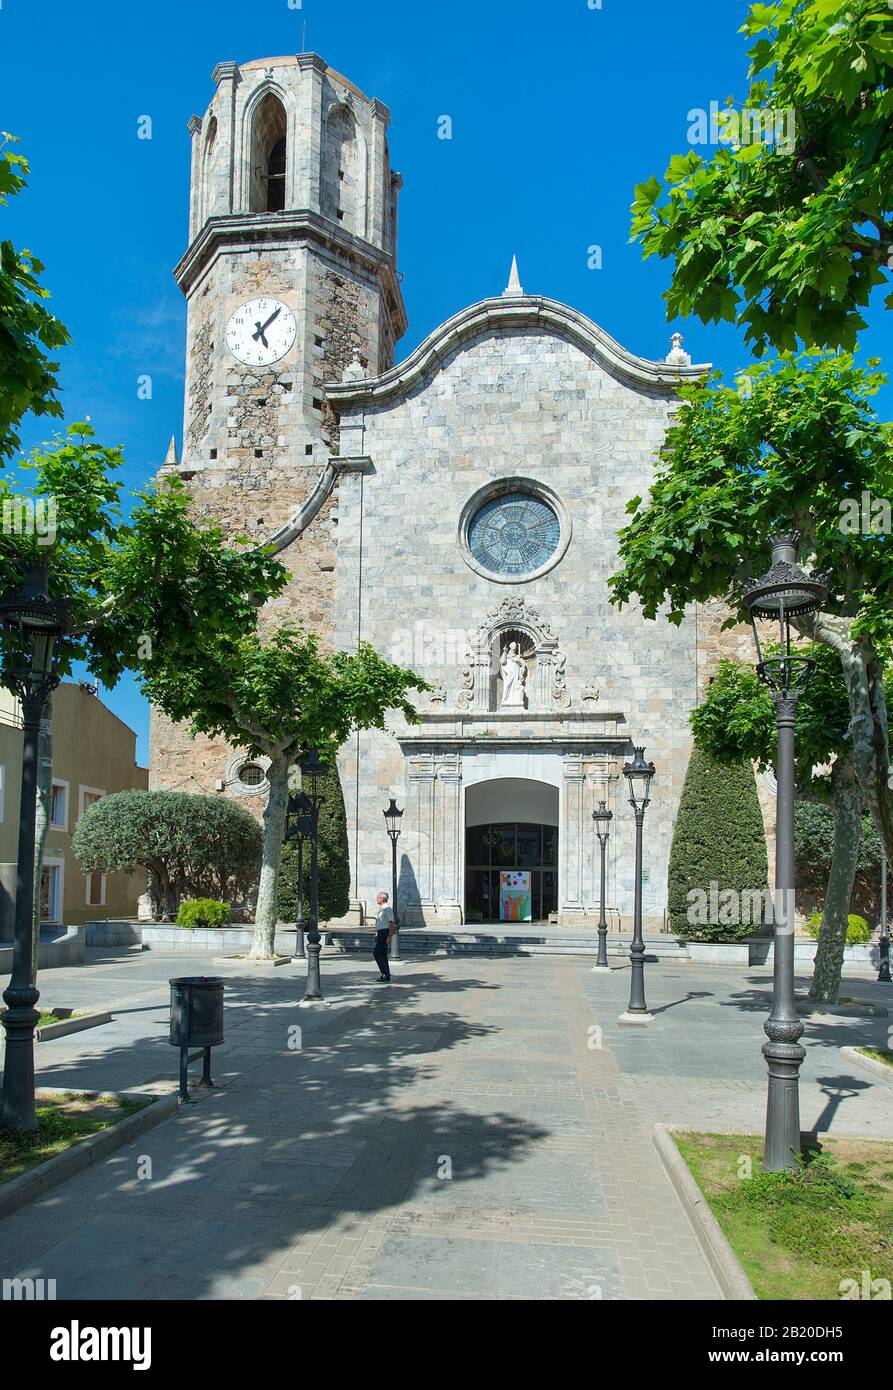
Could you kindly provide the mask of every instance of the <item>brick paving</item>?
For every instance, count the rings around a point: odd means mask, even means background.
[[[394,965],[395,984],[379,987],[365,959],[323,956],[326,1006],[300,1009],[301,967],[256,971],[227,967],[227,1043],[214,1054],[219,1090],[0,1225],[1,1274],[55,1278],[58,1298],[713,1299],[719,1291],[652,1143],[654,1121],[725,1130],[761,1129],[766,1071],[759,1049],[771,980],[766,969],[707,968],[660,962],[647,966],[648,997],[656,1019],[646,1030],[617,1025],[630,983],[624,962],[609,976],[593,974],[587,959],[569,957],[412,959]],[[106,1005],[116,1017],[104,1028],[39,1045],[39,1078],[44,1084],[122,1089],[175,1075],[176,1052],[166,1042],[168,975],[209,972],[207,959],[96,951],[85,968],[46,972],[40,983],[48,1005]],[[893,1091],[840,1055],[841,1045],[885,1043],[886,1018],[808,1019],[802,1095],[804,1129],[893,1138]],[[884,989],[866,980],[847,983],[847,992],[881,1000]]]

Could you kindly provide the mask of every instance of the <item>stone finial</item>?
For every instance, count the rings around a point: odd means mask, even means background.
[[[366,373],[365,369],[358,358],[354,357],[350,364],[344,369],[342,381],[347,382],[364,380]]]
[[[516,256],[513,257],[508,286],[503,292],[503,297],[511,297],[522,296],[524,292],[520,282],[517,260]]]
[[[163,464],[164,467],[178,467],[179,461],[177,446],[175,437],[172,435]]]
[[[691,365],[691,355],[683,349],[682,345],[683,341],[683,337],[681,333],[677,332],[671,336],[671,350],[665,360],[668,364],[675,365],[683,365],[687,366]]]

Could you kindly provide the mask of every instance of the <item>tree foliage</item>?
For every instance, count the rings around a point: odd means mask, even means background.
[[[747,761],[720,763],[696,746],[690,758],[675,824],[668,870],[669,930],[684,938],[727,941],[745,938],[761,927],[762,913],[753,922],[729,921],[692,922],[689,910],[693,902],[692,893],[726,893],[764,895],[769,887],[765,835],[752,766]]]
[[[738,621],[747,619],[736,592],[736,583],[763,573],[768,566],[767,539],[775,530],[797,528],[803,553],[817,570],[833,573],[830,611],[851,617],[876,640],[887,641],[891,633],[890,595],[893,591],[893,547],[877,534],[850,535],[840,526],[843,504],[866,493],[883,498],[893,497],[893,428],[879,419],[869,403],[885,380],[874,361],[862,369],[850,354],[808,353],[754,365],[741,374],[735,387],[724,386],[719,375],[680,390],[683,404],[665,437],[648,498],[634,497],[627,506],[631,521],[620,533],[622,569],[608,581],[616,603],[638,596],[647,619],[668,602],[670,620],[679,623],[688,602],[729,597]]]
[[[68,603],[73,627],[61,646],[61,673],[80,658],[104,684],[113,685],[125,669],[134,669],[144,692],[169,718],[187,723],[193,733],[224,738],[234,747],[269,759],[270,793],[264,819],[265,835],[258,899],[258,954],[271,951],[276,908],[275,884],[281,850],[289,769],[312,745],[330,759],[353,730],[382,726],[389,709],[415,720],[407,692],[427,688],[413,673],[389,664],[366,643],[350,653],[321,654],[316,638],[288,625],[262,639],[257,625],[264,602],[279,595],[290,577],[282,564],[265,548],[250,547],[238,536],[228,545],[220,528],[196,520],[184,488],[174,482],[137,494],[129,521],[122,520],[119,481],[120,451],[99,446],[89,425],[78,425],[30,458],[34,494],[56,497],[59,529],[52,545],[40,547],[35,535],[0,536],[0,583],[18,583],[23,562],[36,556],[50,564],[50,593]]]
[[[798,869],[798,880],[803,879],[819,887],[830,867],[834,843],[833,817],[827,806],[798,799],[795,808],[795,852]],[[859,875],[871,876],[873,881],[881,868],[881,846],[880,839],[870,817],[863,818],[857,865]],[[872,881],[872,888],[876,894],[876,884]]]
[[[0,242],[0,460],[10,457],[19,447],[18,424],[29,410],[36,415],[62,416],[62,409],[57,397],[57,364],[47,356],[70,341],[67,330],[45,306],[50,294],[40,281],[44,266],[28,249],[17,250],[9,239]],[[9,147],[16,137],[0,131],[0,206],[5,205],[26,186],[29,167],[25,158]]]
[[[254,634],[236,640],[206,632],[197,658],[156,660],[144,670],[144,689],[155,704],[174,720],[187,722],[193,732],[226,739],[252,756],[267,757],[269,792],[264,817],[264,844],[252,952],[258,958],[272,955],[278,908],[277,885],[282,850],[290,770],[312,746],[330,763],[353,730],[384,727],[388,711],[398,711],[409,722],[418,722],[408,692],[429,688],[416,674],[386,661],[368,643],[359,643],[354,651],[323,654],[315,635],[286,624],[263,640]]]
[[[125,521],[120,476],[123,450],[100,444],[90,423],[80,421],[34,451],[4,483],[6,495],[26,500],[54,498],[56,517],[53,537],[6,529],[0,532],[0,589],[18,585],[25,564],[38,560],[50,568],[50,594],[66,603],[70,617],[69,630],[59,645],[60,675],[68,675],[75,661],[82,661],[102,683],[112,687],[127,668],[144,674],[152,662],[197,659],[209,639],[234,641],[256,629],[258,605],[281,591],[288,579],[287,570],[266,551],[227,545],[219,526],[202,524],[190,511],[188,494],[177,480],[134,494],[130,519]]]
[[[259,825],[246,810],[226,798],[171,791],[130,790],[111,794],[94,803],[79,820],[73,836],[73,850],[82,870],[133,873],[139,866],[149,870],[156,915],[174,916],[181,897],[214,898],[232,902],[248,898],[258,879],[262,839]]]
[[[608,580],[615,604],[637,596],[648,619],[666,604],[668,620],[679,624],[691,602],[724,597],[730,606],[729,625],[746,618],[738,586],[767,568],[767,538],[780,529],[797,528],[804,563],[829,575],[828,599],[820,613],[793,619],[799,634],[837,652],[849,701],[852,772],[864,807],[870,808],[893,860],[893,816],[889,785],[890,747],[883,677],[893,631],[893,543],[869,527],[854,535],[841,524],[844,510],[864,493],[885,499],[893,495],[893,437],[890,426],[878,420],[868,401],[883,380],[872,362],[860,369],[849,354],[812,353],[754,366],[743,375],[747,390],[725,388],[718,378],[681,391],[684,401],[667,435],[648,499],[633,498],[628,506],[632,521],[620,533],[620,570]]]
[[[720,763],[736,763],[748,758],[762,770],[773,769],[777,758],[777,730],[775,708],[768,689],[758,676],[754,665],[722,658],[699,706],[693,710],[690,719],[697,745]],[[798,654],[815,662],[813,673],[798,703],[795,728],[796,773],[798,788],[824,800],[829,794],[828,764],[838,755],[849,753],[849,703],[836,654],[828,648],[809,643],[798,646]],[[765,655],[777,654],[780,649],[768,644]]]
[[[877,288],[888,283],[893,260],[893,17],[884,0],[778,0],[752,4],[741,31],[750,39],[747,103],[729,101],[720,118],[720,145],[708,160],[693,150],[672,157],[662,182],[654,176],[636,188],[631,235],[642,242],[645,256],[655,255],[673,262],[672,282],[666,294],[669,318],[694,313],[706,323],[727,320],[745,326],[747,341],[760,356],[767,348],[793,349],[798,345],[854,348],[858,331],[866,326],[862,311]],[[762,138],[767,129],[782,138]]]

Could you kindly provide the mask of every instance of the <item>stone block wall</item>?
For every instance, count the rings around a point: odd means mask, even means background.
[[[629,498],[645,489],[673,402],[669,393],[647,392],[626,384],[576,344],[543,330],[501,331],[493,328],[448,353],[425,380],[384,402],[344,407],[342,438],[361,440],[372,471],[342,481],[337,578],[337,645],[351,645],[358,630],[383,653],[399,659],[411,634],[413,666],[438,688],[437,709],[459,711],[462,649],[455,630],[474,629],[508,593],[522,596],[548,623],[566,656],[566,683],[572,710],[581,711],[587,690],[595,711],[619,711],[630,739],[643,743],[659,769],[647,829],[645,908],[653,924],[662,922],[669,842],[690,748],[687,714],[697,698],[696,631],[693,614],[678,629],[662,622],[645,625],[635,604],[618,611],[611,606],[606,580],[616,566],[616,538]],[[488,579],[466,564],[459,541],[459,518],[470,496],[493,480],[518,475],[552,487],[569,514],[573,535],[564,557],[554,569],[530,582],[508,585]],[[406,804],[413,794],[399,740],[407,731],[394,720],[391,737],[368,733],[344,753],[342,764],[357,898],[368,899],[381,884],[384,851],[379,821],[390,794]],[[621,796],[611,843],[618,903],[631,903],[632,815]],[[580,915],[595,909],[588,838]],[[405,816],[401,851],[412,857],[420,828]],[[595,787],[585,780],[587,817]],[[524,747],[524,731],[517,731],[517,750]]]

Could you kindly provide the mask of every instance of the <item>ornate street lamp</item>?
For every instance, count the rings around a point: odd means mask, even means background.
[[[651,783],[655,773],[654,764],[644,760],[644,748],[635,746],[633,762],[623,765],[623,775],[627,778],[630,804],[634,809],[636,830],[635,851],[634,922],[633,937],[630,949],[631,975],[629,1004],[619,1019],[620,1023],[647,1024],[653,1017],[647,1008],[644,986],[644,959],[645,949],[642,927],[642,846],[644,815],[650,800]]]
[[[772,1172],[795,1166],[800,1156],[799,1070],[806,1053],[798,1041],[804,1029],[797,1013],[794,991],[795,872],[794,843],[795,746],[794,727],[798,702],[815,663],[791,650],[791,619],[819,611],[828,595],[824,576],[808,575],[796,564],[797,531],[770,538],[772,563],[766,575],[743,588],[740,598],[751,619],[758,661],[757,672],[770,691],[775,705],[778,747],[777,755],[776,850],[773,997],[772,1010],[764,1025],[768,1041],[761,1047],[768,1066],[768,1096],[763,1168]],[[780,655],[763,658],[757,626],[760,619],[778,622]]]
[[[289,799],[286,816],[285,841],[295,840],[297,845],[297,890],[295,959],[304,959],[306,954],[304,936],[305,927],[304,908],[303,859],[304,840],[310,838],[312,825],[310,812],[311,808],[310,800],[303,791],[293,792]]]
[[[320,760],[316,749],[310,749],[300,765],[302,777],[302,787],[309,803],[308,818],[311,853],[310,908],[310,928],[307,934],[306,945],[308,965],[304,1002],[322,1002],[320,976],[320,961],[321,941],[318,925],[318,833],[319,811],[324,799],[319,792],[319,784],[329,771],[329,767]]]
[[[890,969],[890,939],[887,910],[887,861],[885,852],[882,846],[881,853],[881,893],[880,916],[879,960],[878,982],[892,983]]]
[[[400,960],[399,935],[399,921],[397,903],[397,841],[400,835],[403,810],[398,809],[395,799],[391,797],[389,806],[383,813],[386,822],[387,832],[391,841],[392,853],[392,905],[394,917],[394,929],[392,937],[392,959]]]
[[[14,1131],[24,1133],[36,1131],[33,1037],[39,1016],[34,1007],[39,998],[32,965],[32,928],[34,893],[37,745],[41,718],[47,698],[59,683],[54,646],[68,628],[68,614],[65,606],[48,596],[48,567],[35,563],[28,568],[22,589],[4,594],[0,602],[0,620],[5,636],[5,659],[0,681],[21,701],[23,724],[23,750],[14,923],[13,967],[9,986],[2,995],[8,1007],[1,1019],[6,1032],[2,1124]]]
[[[598,926],[598,949],[596,965],[592,968],[594,972],[610,972],[606,953],[607,925],[605,910],[606,878],[606,848],[609,837],[610,822],[613,818],[613,813],[607,809],[605,801],[601,800],[598,806],[592,813],[600,846],[600,914]]]

